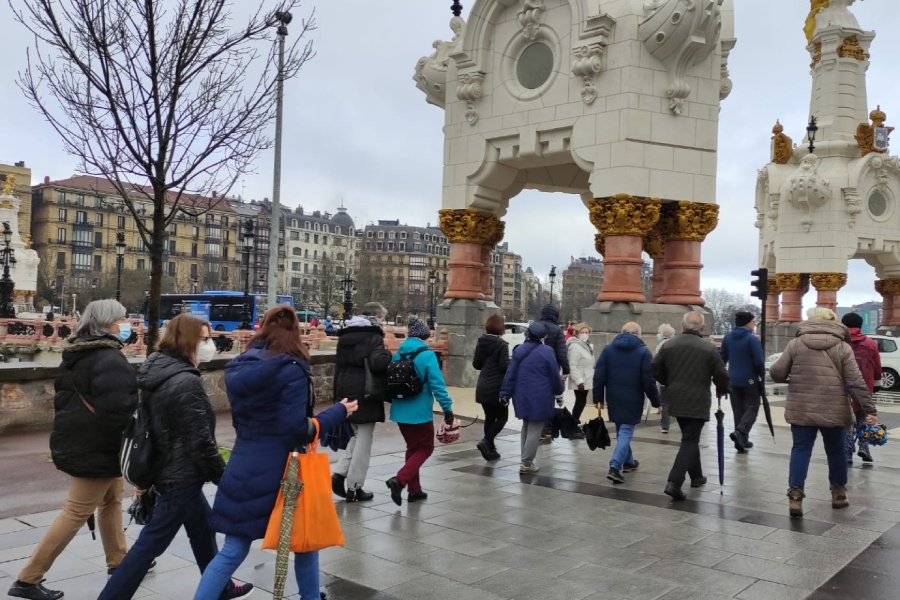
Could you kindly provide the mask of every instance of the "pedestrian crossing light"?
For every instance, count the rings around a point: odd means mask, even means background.
[[[755,278],[751,280],[751,286],[754,288],[751,292],[751,296],[758,298],[764,303],[765,303],[767,296],[768,270],[765,268],[761,268],[756,270],[751,271],[751,276]]]

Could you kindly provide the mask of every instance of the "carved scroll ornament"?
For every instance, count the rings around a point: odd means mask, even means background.
[[[900,279],[884,279],[883,282],[883,294],[890,296],[896,296],[900,295]]]
[[[478,121],[479,117],[476,106],[478,101],[482,95],[482,86],[485,76],[485,72],[472,72],[459,75],[459,84],[457,90],[457,97],[466,102],[467,109],[465,115],[467,121],[470,125],[474,125]]]
[[[589,204],[590,221],[602,235],[620,235],[641,237],[659,221],[661,200],[654,198],[637,197],[626,194],[619,194],[612,197],[594,199]]]
[[[524,0],[523,8],[517,14],[517,19],[521,27],[521,33],[523,37],[529,40],[535,40],[539,38],[541,34],[541,21],[542,13],[545,9],[543,4],[543,0]]]
[[[494,245],[503,237],[504,224],[497,216],[491,213],[474,209],[444,209],[439,211],[439,223],[441,231],[445,234],[451,243],[472,243],[484,246]]]
[[[450,55],[460,47],[465,33],[466,23],[461,17],[454,16],[450,22],[450,27],[454,34],[453,38],[449,41],[435,40],[433,44],[434,51],[430,56],[420,58],[416,65],[414,78],[417,88],[426,93],[426,102],[444,108],[446,99],[447,71]]]
[[[843,40],[843,41],[837,50],[838,56],[844,58],[852,58],[861,61],[867,61],[871,56],[861,47],[857,36],[851,36]]]
[[[602,58],[604,51],[604,47],[598,43],[584,46],[577,47],[572,50],[575,56],[571,69],[574,76],[582,78],[582,87],[581,96],[584,102],[589,105],[593,103],[597,96],[597,90],[594,84],[594,77],[602,71]]]
[[[660,228],[664,239],[668,240],[691,241],[703,241],[709,233],[713,231],[718,223],[719,206],[717,204],[681,201],[663,204],[662,209]]]
[[[810,278],[812,285],[817,291],[836,292],[846,285],[848,276],[844,273],[813,273]]]

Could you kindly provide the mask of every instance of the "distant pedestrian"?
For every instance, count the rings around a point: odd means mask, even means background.
[[[661,407],[660,406],[661,419],[660,423],[661,433],[665,434],[669,433],[671,419],[668,405],[665,398],[665,386],[658,383],[658,387]],[[675,335],[675,330],[670,324],[664,323],[659,326],[657,334],[657,344],[655,354],[658,354],[665,343]]]
[[[49,527],[8,592],[8,596],[33,600],[56,600],[63,597],[63,592],[46,588],[42,584],[45,575],[59,555],[98,508],[98,525],[104,551],[106,568],[111,572],[119,566],[126,553],[126,539],[123,531],[121,506],[124,489],[118,458],[121,436],[137,404],[137,385],[134,371],[121,351],[123,341],[130,336],[125,307],[115,300],[99,300],[89,303],[73,337],[63,342],[61,372],[54,384],[55,417],[50,440],[51,457],[56,467],[71,477],[68,495],[61,512]]]
[[[510,361],[508,343],[502,337],[504,330],[504,319],[500,314],[493,314],[485,321],[485,333],[479,338],[475,348],[472,367],[480,371],[476,386],[475,399],[485,412],[484,437],[476,446],[486,461],[495,461],[501,458],[495,444],[495,438],[504,428],[508,420],[508,405],[500,402],[500,390]]]
[[[565,334],[566,341],[577,335],[577,329],[572,321],[568,321]]]
[[[565,388],[559,373],[559,367],[553,349],[543,343],[549,332],[542,322],[532,322],[527,329],[524,342],[515,349],[500,392],[502,399],[512,399],[516,417],[523,421],[521,432],[521,456],[520,473],[535,473],[540,469],[534,462],[544,425],[553,415],[555,403],[554,398],[562,394]]]
[[[426,341],[431,337],[431,331],[425,322],[411,316],[408,325],[408,336],[400,346],[398,351],[393,357],[394,362],[400,360],[401,356],[424,349],[412,359],[416,373],[423,384],[422,392],[415,396],[391,402],[390,419],[397,423],[407,446],[404,464],[395,476],[386,481],[392,499],[399,507],[402,503],[402,489],[407,488],[407,502],[415,502],[427,499],[427,493],[422,490],[419,474],[420,468],[433,453],[435,438],[433,418],[433,405],[436,400],[443,410],[445,425],[454,424],[452,404],[436,354],[428,348]]]
[[[765,370],[765,359],[760,339],[754,334],[755,326],[754,316],[751,312],[742,311],[735,313],[735,328],[724,337],[720,350],[720,356],[727,366],[731,383],[730,400],[735,424],[735,428],[730,437],[738,453],[744,453],[754,445],[749,439],[750,432],[757,418],[761,400],[761,388],[764,384]]]
[[[332,320],[327,315],[323,322],[325,329],[325,333],[328,335],[332,335],[335,333]]]
[[[593,348],[589,341],[591,332],[590,327],[585,323],[579,323],[572,328],[578,333],[567,340],[567,355],[570,366],[570,377],[568,381],[569,388],[574,390],[575,400],[572,413],[573,418],[578,423],[586,405],[588,396],[593,387],[595,358]]]
[[[685,313],[682,322],[682,333],[669,340],[657,353],[652,362],[651,369],[656,380],[666,387],[664,392],[671,416],[676,417],[682,433],[681,445],[667,479],[665,493],[675,500],[684,500],[686,496],[682,489],[686,475],[690,475],[692,487],[700,487],[708,481],[703,474],[700,459],[699,442],[703,427],[709,419],[712,400],[710,391],[711,381],[715,386],[717,395],[727,395],[729,387],[728,374],[715,346],[701,337],[706,323],[703,314],[696,311]]]
[[[628,322],[622,328],[621,333],[601,351],[594,373],[593,382],[593,400],[599,411],[608,403],[609,420],[616,424],[617,440],[609,465],[608,479],[617,484],[625,483],[623,472],[629,472],[638,468],[639,462],[634,456],[630,445],[635,426],[640,423],[646,396],[654,407],[659,406],[659,394],[651,370],[652,354],[642,340],[640,326],[634,322]]]
[[[348,502],[368,501],[374,499],[374,494],[363,489],[369,465],[376,424],[385,422],[384,403],[388,400],[386,374],[393,355],[385,347],[384,319],[387,313],[386,309],[376,301],[364,304],[359,313],[346,322],[338,337],[334,383],[334,399],[347,398],[358,401],[359,410],[348,419],[355,433],[348,443],[346,450],[342,451],[332,475],[332,488],[334,493]]]
[[[842,317],[842,323],[848,328],[850,335],[850,344],[853,350],[856,361],[868,390],[872,394],[881,389],[882,366],[878,347],[875,341],[861,332],[863,321],[862,317],[857,313],[848,313]],[[856,425],[848,431],[846,441],[846,453],[848,466],[852,464],[855,451],[865,464],[873,462],[868,443],[865,438],[858,439],[858,453],[856,431],[865,426],[866,422],[865,414],[858,402],[853,400],[853,408]]]
[[[770,375],[774,382],[788,383],[785,411],[785,419],[791,426],[793,441],[789,466],[789,513],[791,517],[803,517],[802,501],[805,496],[805,484],[813,448],[817,435],[821,433],[828,463],[829,478],[833,509],[849,507],[846,488],[848,471],[844,450],[846,431],[855,419],[847,399],[848,394],[858,403],[866,414],[866,423],[873,425],[877,424],[877,410],[857,365],[852,348],[844,339],[849,339],[849,332],[845,326],[837,321],[833,310],[823,307],[814,307],[807,312],[808,320],[800,324],[795,338],[789,341],[781,356],[770,368]]]

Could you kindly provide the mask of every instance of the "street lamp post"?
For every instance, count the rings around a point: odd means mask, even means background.
[[[278,47],[278,67],[276,93],[276,109],[275,126],[272,212],[270,225],[267,294],[267,305],[271,307],[276,304],[277,273],[278,265],[278,252],[281,216],[280,197],[282,132],[283,116],[284,72],[285,39],[288,33],[287,26],[292,20],[292,13],[279,11],[275,13],[275,19],[279,24],[277,29]]]
[[[249,294],[250,268],[250,254],[253,249],[255,236],[253,220],[248,218],[243,222],[243,235],[242,240],[243,244],[244,264],[245,271],[244,278],[244,300],[242,316],[242,322],[239,329],[246,330],[252,330],[250,322],[251,318],[251,308]]]
[[[429,281],[430,307],[428,326],[432,331],[435,329],[436,323],[435,289],[437,276],[436,275],[436,270],[430,270],[428,279]]]
[[[814,155],[815,147],[815,142],[816,134],[818,130],[817,121],[817,117],[811,115],[809,123],[807,127],[807,138],[809,142],[809,153]]]
[[[3,273],[0,279],[0,318],[12,318],[16,317],[13,296],[15,284],[10,275],[10,265],[14,263],[14,251],[11,246],[13,233],[8,222],[2,222],[3,229],[2,232],[4,246],[2,250],[3,262]]]
[[[343,289],[343,305],[344,313],[343,317],[345,321],[348,317],[352,316],[353,304],[352,299],[352,295],[355,290],[355,280],[352,279],[348,273],[342,281]]]
[[[556,276],[556,268],[554,264],[551,268],[549,275],[550,285],[550,299],[549,303],[553,305],[554,299],[554,287]]]
[[[115,297],[116,301],[121,301],[121,277],[124,261],[124,257],[126,249],[125,236],[124,232],[121,231],[116,233],[117,240],[115,245],[116,257],[117,277]]]

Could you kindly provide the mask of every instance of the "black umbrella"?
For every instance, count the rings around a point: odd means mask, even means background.
[[[773,443],[775,438],[771,410],[765,387],[765,382],[761,379],[758,383],[764,413],[769,430],[773,438]]]
[[[717,395],[718,405],[718,409],[715,414],[717,425],[717,441],[718,459],[719,481],[721,486],[724,482],[724,414],[721,407],[721,395]]]

